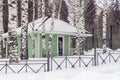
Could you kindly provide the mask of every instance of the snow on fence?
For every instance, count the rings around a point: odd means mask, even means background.
[[[43,58],[28,60],[19,60],[19,62],[17,63],[9,63],[9,60],[0,60],[0,73],[32,73],[45,72],[50,71],[57,70],[72,68],[85,67],[94,66],[98,66],[102,64],[106,64],[112,62],[116,62],[120,61],[120,52],[114,52],[108,51],[105,53],[102,52],[104,51],[94,51],[94,55],[86,55],[70,56],[59,56],[55,57],[49,56],[47,58]]]

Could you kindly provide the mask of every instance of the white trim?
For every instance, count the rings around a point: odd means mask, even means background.
[[[62,37],[63,39],[63,57],[64,55],[64,36],[60,35],[57,35],[57,56],[59,56],[58,51],[58,37]]]

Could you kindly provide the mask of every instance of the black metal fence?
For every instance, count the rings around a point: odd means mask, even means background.
[[[24,60],[20,61],[17,63],[9,63],[9,61],[7,60],[2,60],[4,61],[0,61],[0,72],[7,73],[12,73],[10,72],[15,73],[26,72],[24,73],[32,72],[37,73],[41,71],[46,72],[47,70],[47,61],[45,60]]]
[[[51,67],[50,65],[51,70],[50,68],[51,71],[55,69],[55,70],[60,69],[69,68],[82,67],[94,66],[94,57],[91,55],[80,55],[78,56],[69,56],[55,57],[51,57]]]
[[[103,64],[109,63],[112,62],[116,62],[120,61],[120,53],[118,52],[113,52],[109,51],[105,53],[102,53],[102,51],[100,52],[101,51],[96,51],[95,49],[94,54],[95,55],[86,55],[70,56],[65,56],[53,57],[49,55],[48,57],[43,59],[42,61],[42,59],[38,60],[22,60],[17,63],[12,63],[12,64],[8,62],[10,61],[6,60],[1,60],[0,63],[0,74],[1,72],[4,73],[22,73],[22,72],[26,73],[30,72],[34,73],[43,72],[51,71],[60,69],[73,68],[82,67],[97,66]]]
[[[99,65],[113,62],[117,62],[120,61],[120,53],[116,52],[118,53],[109,51],[107,53],[103,53],[97,52],[96,55],[96,64]]]

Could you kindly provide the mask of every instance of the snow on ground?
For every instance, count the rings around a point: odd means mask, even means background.
[[[13,74],[15,73],[11,74],[0,74],[0,79],[5,80],[120,80],[120,63],[110,63],[112,64],[103,65],[95,67],[96,66],[92,67],[81,68],[71,69],[67,69],[54,71],[48,72],[35,73],[27,73]]]

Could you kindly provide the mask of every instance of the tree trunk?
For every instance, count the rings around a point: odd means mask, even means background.
[[[21,4],[22,12],[21,10],[22,14],[22,19],[21,17],[22,21],[22,26],[26,25],[28,22],[28,0],[23,0]]]
[[[42,7],[41,3],[42,5],[42,0],[38,0],[38,14],[37,12],[38,18],[41,18],[42,16]]]
[[[4,27],[4,32],[8,32],[8,19],[9,15],[8,8],[8,0],[3,0],[3,5],[4,3],[3,8],[3,27],[4,25],[3,29]]]
[[[9,22],[8,27],[9,31],[8,29],[9,43],[9,54],[10,58],[9,61],[10,63],[17,62],[18,62],[18,54],[17,41],[17,35],[16,31],[17,21],[17,8],[16,10],[17,5],[17,1],[12,1],[10,0],[8,1],[9,5]]]
[[[35,20],[38,19],[38,0],[34,0],[34,18]]]
[[[55,12],[55,5],[53,5],[52,17],[50,30],[49,40],[48,45],[48,56],[51,55],[52,51],[52,41],[53,35],[52,31],[54,30],[54,24]]]
[[[21,17],[22,21],[22,25],[21,34],[22,32],[21,37],[21,55],[20,55],[22,60],[27,59],[29,58],[28,53],[28,24],[27,26],[28,22],[28,0],[23,0],[21,4],[22,6],[21,5],[22,9],[22,19]]]
[[[45,22],[44,24],[43,22],[42,29],[42,53],[43,57],[46,57],[46,39],[45,26]],[[44,22],[45,18],[45,4],[44,0],[42,0],[42,5],[41,3],[42,7],[42,21]]]
[[[105,11],[103,11],[103,36],[102,34],[103,38],[103,53],[107,52],[106,51],[106,44],[107,46],[106,41],[106,32],[107,24],[106,20],[107,16],[107,12]]]
[[[75,9],[74,7],[75,11],[75,17],[76,21],[75,19],[75,25],[77,29],[77,35],[78,33],[76,41],[77,42],[76,46],[76,50],[78,54],[83,54],[84,44],[84,39],[83,35],[80,35],[85,33],[84,24],[85,26],[84,21],[84,0],[78,1],[80,0],[76,0],[75,3]]]
[[[2,12],[3,10],[3,6],[0,6],[0,57],[3,58],[4,56],[3,44],[3,40],[2,36],[3,32],[3,16],[2,18],[3,14]],[[1,0],[0,3],[3,3],[3,0]]]
[[[34,14],[33,7],[33,0],[28,0],[28,22],[32,22],[33,20],[33,12]]]
[[[21,60],[27,60],[28,58],[28,25],[24,25],[21,30],[21,55],[20,56]]]
[[[17,0],[17,10],[18,22],[18,27],[21,27],[21,0]]]

